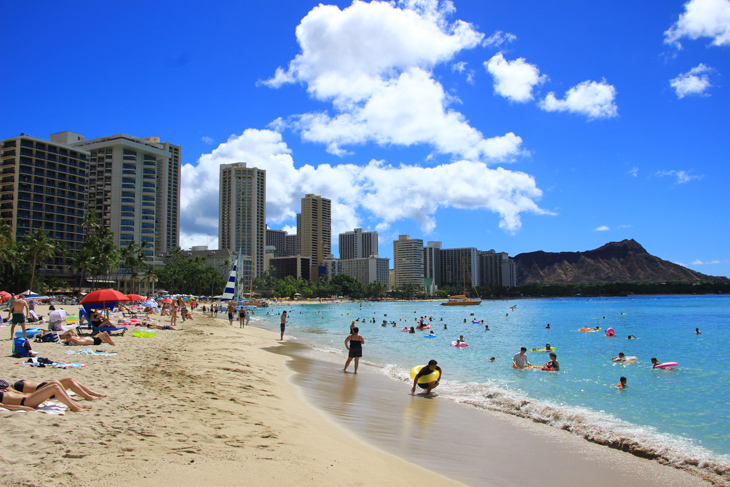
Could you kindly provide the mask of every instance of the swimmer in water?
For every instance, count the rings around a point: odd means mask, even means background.
[[[447,330],[448,329],[446,324],[444,324],[444,330]]]
[[[627,381],[626,377],[622,377],[624,376],[620,377],[620,381],[617,385],[617,388],[622,389],[627,387]]]
[[[545,328],[547,329],[551,329],[550,324],[548,323]]]
[[[550,352],[552,349],[549,343],[548,342],[545,346],[545,351],[546,351]]]
[[[413,333],[411,334],[415,333],[415,330],[413,326],[411,327],[410,328],[409,333]]]
[[[631,339],[636,339],[636,336],[632,335],[628,335],[628,339],[630,340]]]
[[[701,334],[701,331],[700,333],[699,328],[696,328],[695,333],[697,335]]]
[[[485,331],[490,331],[489,326],[487,325],[485,325]]]
[[[614,362],[624,362],[626,359],[625,355],[622,351],[618,354],[619,355],[610,359]]]
[[[661,363],[654,357],[652,357],[651,360],[651,362],[653,366],[652,368],[656,368]]]
[[[494,356],[489,359],[490,362],[494,362],[495,361],[495,357]]]

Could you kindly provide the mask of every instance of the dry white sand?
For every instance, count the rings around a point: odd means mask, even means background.
[[[134,338],[130,333],[115,339],[118,345],[90,347],[118,354],[112,357],[67,355],[65,351],[83,349],[51,343],[32,344],[39,355],[57,361],[73,361],[89,364],[81,369],[38,368],[14,364],[19,360],[10,357],[9,328],[0,328],[0,341],[7,349],[0,359],[3,377],[10,383],[20,379],[40,381],[70,376],[108,397],[90,402],[79,400],[89,411],[59,415],[0,411],[0,479],[2,485],[35,486],[132,485],[391,485],[434,486],[459,484],[363,443],[307,403],[287,378],[292,374],[285,366],[286,357],[261,350],[276,343],[277,335],[254,327],[230,327],[227,321],[208,318],[197,312],[194,321],[183,324],[184,331],[158,331],[156,338]],[[72,315],[76,308],[68,306],[66,310]],[[41,307],[40,314],[47,314],[47,308]]]

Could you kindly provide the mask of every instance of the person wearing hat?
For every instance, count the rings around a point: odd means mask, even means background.
[[[438,386],[443,374],[442,370],[437,364],[437,360],[430,360],[427,366],[421,368],[421,370],[416,374],[411,392],[412,395],[415,391],[416,387],[417,386],[421,388],[426,389],[424,394],[429,394],[434,388]],[[426,375],[430,374],[435,371],[439,371],[439,376],[437,380],[426,383],[418,383],[419,378]]]

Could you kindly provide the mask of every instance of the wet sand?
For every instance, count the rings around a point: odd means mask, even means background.
[[[567,432],[526,420],[453,402],[443,398],[410,395],[411,384],[390,379],[374,368],[361,365],[357,375],[341,372],[343,364],[313,359],[306,356],[307,346],[288,341],[285,346],[267,349],[275,353],[286,354],[294,359],[286,364],[296,372],[292,381],[301,388],[312,404],[326,412],[331,418],[354,432],[359,437],[379,448],[448,477],[475,486],[499,486],[528,485],[537,482],[542,486],[564,486],[568,485],[666,487],[707,486],[711,484],[688,472],[585,441]]]
[[[72,376],[95,391],[109,395],[91,402],[78,401],[86,411],[61,415],[0,411],[0,484],[16,486],[140,486],[263,485],[282,486],[401,485],[423,487],[461,485],[362,442],[311,406],[287,378],[293,374],[285,365],[287,358],[261,349],[277,345],[279,335],[258,328],[230,326],[227,320],[208,318],[197,312],[194,321],[182,324],[183,331],[159,330],[154,338],[131,337],[131,330],[122,337],[113,337],[118,346],[99,345],[90,348],[118,354],[113,356],[66,355],[67,351],[88,347],[68,347],[54,343],[32,343],[33,349],[43,356],[59,361],[77,361],[88,365],[80,369],[33,368],[10,356],[9,328],[0,328],[0,344],[7,352],[0,355],[0,377],[11,383],[20,379],[42,381]],[[167,325],[169,317],[160,320]]]

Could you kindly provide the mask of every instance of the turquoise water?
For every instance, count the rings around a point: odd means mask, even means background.
[[[439,388],[440,396],[481,407],[517,414],[558,427],[600,443],[629,445],[637,453],[663,456],[669,462],[690,463],[711,468],[730,460],[730,408],[730,297],[715,296],[649,297],[615,298],[533,299],[483,302],[480,306],[445,307],[433,302],[327,304],[268,308],[269,316],[259,312],[256,318],[263,327],[278,331],[278,316],[284,308],[291,311],[286,335],[311,344],[320,355],[337,361],[344,358],[344,340],[354,319],[366,341],[362,359],[396,379],[407,380],[410,368],[434,358],[444,370],[444,381]],[[541,348],[548,342],[555,348],[561,368],[560,372],[512,369],[511,360],[520,347]],[[426,316],[438,337],[426,339],[422,330],[412,334],[399,332],[405,326],[415,326],[419,316]],[[660,362],[679,362],[675,370],[651,369],[650,357],[657,357]],[[618,364],[609,360],[620,352],[639,358],[635,364]],[[531,364],[543,365],[549,359],[546,353],[527,353]],[[470,347],[457,349],[448,345],[463,334]],[[621,375],[629,380],[625,391],[615,388]],[[578,328],[600,326],[603,331],[594,333],[579,332]],[[615,337],[605,337],[605,330],[611,326],[617,332]],[[381,327],[382,320],[395,321],[397,326]],[[474,324],[471,320],[484,320],[484,324]],[[637,340],[627,340],[629,334],[637,336]],[[701,335],[694,334],[695,327],[700,327]]]

